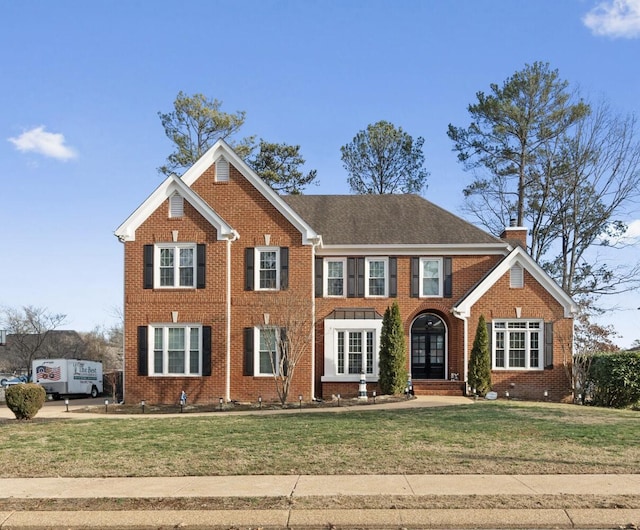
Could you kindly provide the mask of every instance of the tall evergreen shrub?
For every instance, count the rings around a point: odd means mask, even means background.
[[[405,339],[399,308],[397,302],[394,302],[392,306],[387,308],[384,315],[381,336],[379,371],[379,384],[381,392],[384,394],[396,395],[404,392],[407,382],[407,359]]]
[[[478,394],[483,396],[491,390],[491,362],[489,348],[488,332],[484,316],[480,315],[470,358],[468,370],[468,381],[470,386],[475,389]]]

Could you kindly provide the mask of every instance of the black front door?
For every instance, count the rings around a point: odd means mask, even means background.
[[[412,327],[411,336],[411,375],[413,379],[445,379],[445,329],[443,321],[437,316],[429,314],[425,314],[417,318]]]

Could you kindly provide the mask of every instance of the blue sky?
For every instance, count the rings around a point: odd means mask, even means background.
[[[468,125],[467,105],[475,101],[475,93],[499,83],[534,60],[547,62],[575,87],[593,99],[607,98],[617,112],[640,114],[640,0],[430,1],[393,0],[127,1],[26,1],[0,2],[0,161],[0,223],[4,259],[0,260],[0,306],[34,305],[68,315],[65,327],[85,331],[115,322],[114,309],[122,306],[123,249],[112,232],[162,181],[156,170],[173,149],[161,126],[157,111],[169,112],[178,91],[221,99],[225,112],[247,111],[243,133],[272,141],[300,145],[308,169],[317,168],[320,184],[306,193],[349,193],[339,149],[370,123],[386,119],[415,137],[422,135],[429,179],[425,197],[460,215],[463,189],[472,179],[458,163],[446,133],[448,124]],[[618,308],[609,312],[603,322],[616,324],[623,347],[639,337],[638,292],[605,302]],[[640,260],[640,243],[636,243],[615,259],[628,262]],[[635,234],[640,234],[640,208],[625,213]]]

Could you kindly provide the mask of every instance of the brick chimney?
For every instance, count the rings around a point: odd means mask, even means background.
[[[510,219],[510,226],[505,228],[501,234],[500,238],[506,241],[513,246],[519,245],[525,250],[527,250],[527,241],[528,229],[525,227],[516,226],[516,222],[515,219]]]

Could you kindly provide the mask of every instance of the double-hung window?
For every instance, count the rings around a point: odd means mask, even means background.
[[[196,244],[163,244],[156,246],[156,257],[154,261],[157,265],[157,272],[154,276],[156,279],[156,287],[185,288],[195,288],[196,284]]]
[[[541,321],[535,320],[513,320],[497,321],[493,320],[493,368],[511,370],[543,370],[542,351],[543,343],[543,326]]]
[[[441,297],[443,292],[442,258],[420,258],[420,296],[425,297]]]
[[[346,259],[344,258],[339,259],[331,258],[325,258],[325,287],[324,291],[328,297],[345,297],[345,281]]]
[[[276,327],[261,327],[255,329],[255,336],[254,343],[257,347],[255,352],[256,358],[254,364],[256,368],[255,372],[255,376],[278,375],[279,371],[280,351],[280,329]]]
[[[198,325],[160,325],[151,327],[150,339],[151,343],[149,350],[152,356],[152,375],[200,375],[202,362],[202,327]]]
[[[365,262],[365,296],[370,297],[388,297],[388,292],[387,288],[388,284],[387,280],[388,274],[388,260],[385,258],[367,258]]]
[[[255,254],[256,264],[255,268],[256,274],[256,290],[278,290],[280,282],[280,249],[275,246],[270,248],[256,248]]]

